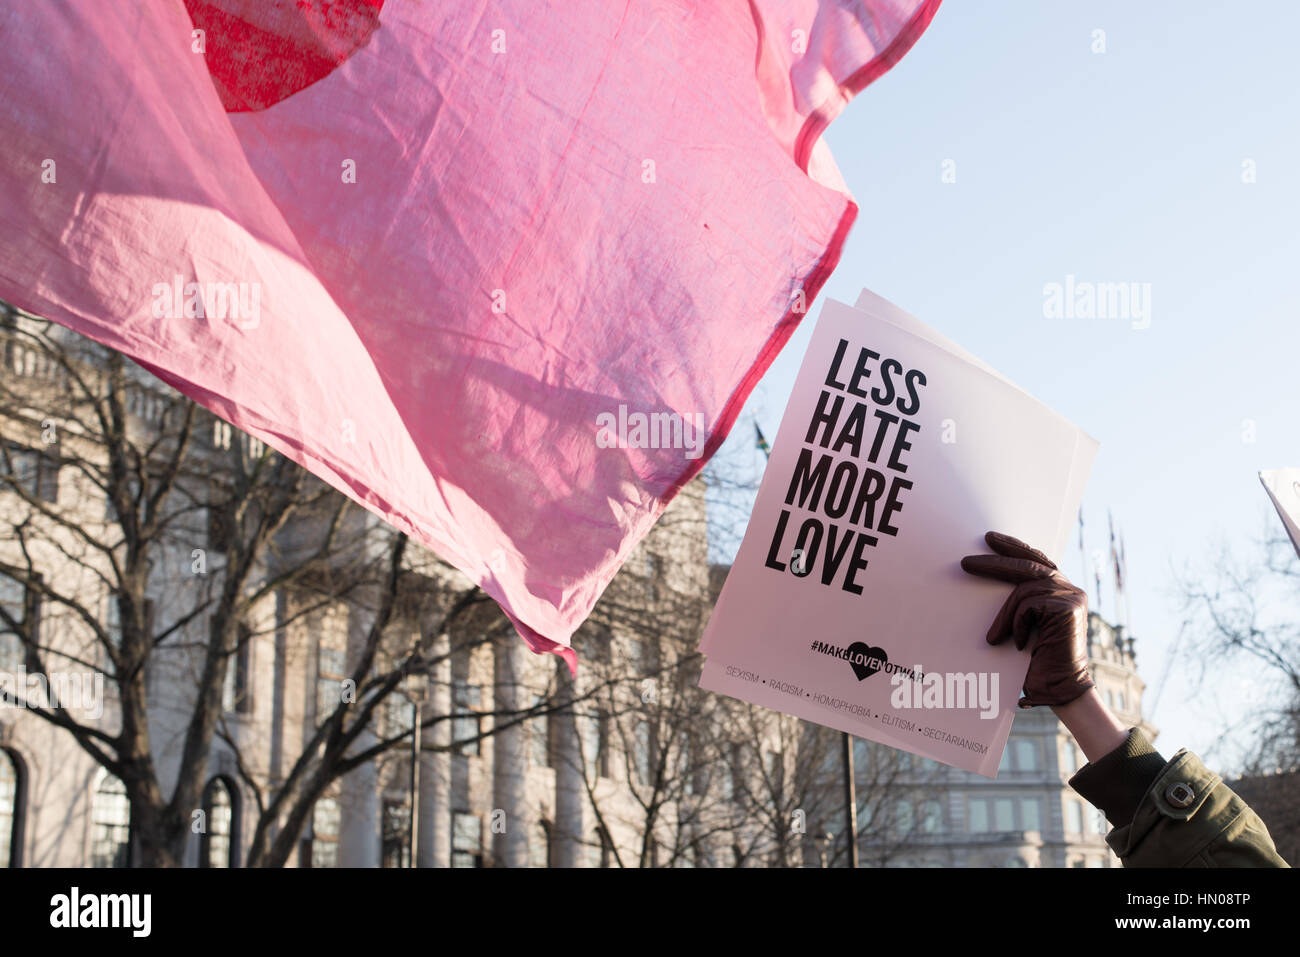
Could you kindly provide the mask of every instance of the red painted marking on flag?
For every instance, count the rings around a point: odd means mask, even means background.
[[[227,113],[264,110],[327,76],[365,44],[378,27],[383,0],[183,0],[196,29],[204,30],[204,58]]]

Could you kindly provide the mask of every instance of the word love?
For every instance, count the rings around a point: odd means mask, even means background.
[[[927,381],[921,369],[905,370],[901,362],[860,347],[850,369],[846,361],[850,343],[842,338],[829,368],[785,495],[765,564],[776,571],[787,570],[781,556],[791,554],[790,572],[803,578],[817,568],[816,580],[829,587],[839,580],[842,590],[855,594],[864,593],[857,576],[868,567],[867,549],[879,545],[879,535],[897,536],[899,530],[892,519],[904,507],[900,496],[914,484],[901,476],[909,469],[902,456],[913,447],[910,438],[921,429],[919,424],[905,417],[920,411],[920,389]],[[797,524],[791,549],[786,543],[795,509],[815,513]]]

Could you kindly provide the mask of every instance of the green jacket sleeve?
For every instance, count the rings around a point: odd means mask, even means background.
[[[1124,744],[1094,763],[1087,764],[1069,782],[1072,788],[1088,801],[1103,810],[1113,827],[1105,839],[1126,867],[1286,867],[1264,825],[1252,809],[1193,754],[1182,749],[1167,763],[1138,728],[1133,728]]]

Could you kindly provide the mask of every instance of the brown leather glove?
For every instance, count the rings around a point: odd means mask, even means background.
[[[1012,537],[989,531],[984,540],[998,554],[966,556],[960,564],[966,572],[1016,584],[988,631],[987,642],[995,645],[1014,637],[1016,647],[1022,650],[1032,641],[1031,658],[1019,707],[1064,705],[1080,697],[1095,685],[1087,667],[1088,612],[1086,592],[1070,583],[1053,562],[1041,552]]]

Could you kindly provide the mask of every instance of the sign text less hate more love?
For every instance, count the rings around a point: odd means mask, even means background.
[[[910,440],[921,428],[910,418],[920,411],[920,389],[927,381],[921,369],[905,370],[902,363],[861,346],[852,358],[849,341],[841,339],[831,362],[787,490],[765,563],[766,567],[785,572],[782,556],[791,555],[790,572],[800,576],[816,576],[824,586],[836,586],[856,595],[864,592],[857,575],[868,567],[867,549],[879,545],[879,535],[896,536],[895,515],[904,507],[900,495],[913,486],[902,455],[913,447]],[[795,508],[813,513],[794,528],[790,519]],[[794,536],[791,544],[785,545],[787,534]]]

